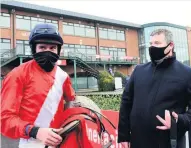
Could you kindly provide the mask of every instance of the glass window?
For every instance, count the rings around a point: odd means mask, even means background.
[[[19,44],[23,44],[23,41],[19,40],[16,40],[16,43]]]
[[[68,25],[74,26],[74,24],[72,23],[68,23]]]
[[[77,24],[74,24],[74,26],[79,27],[81,25]]]
[[[11,46],[10,39],[0,39],[0,45],[1,47],[0,54],[4,53],[10,50],[11,48]]]
[[[42,18],[38,18],[34,17],[24,16],[16,15],[16,28],[18,29],[30,31],[32,29],[38,24],[45,23],[50,24],[56,27],[57,29],[58,27],[58,21],[46,20]]]
[[[108,37],[108,33],[107,30],[103,30],[103,28],[99,28],[99,34],[100,38],[105,39],[109,38]]]
[[[83,48],[79,48],[78,51],[83,54],[86,54],[86,48],[85,47]]]
[[[78,36],[85,36],[85,29],[86,28],[82,27],[75,26],[76,24],[73,25],[76,27],[74,27],[75,31],[75,35]]]
[[[125,35],[124,31],[119,31],[121,32],[117,32],[117,40],[124,41],[125,39]]]
[[[29,45],[26,45],[24,46],[25,50],[25,55],[31,55],[32,53],[31,54],[31,49]]]
[[[95,46],[90,46],[75,44],[77,45],[69,44],[64,44],[64,55],[67,56],[76,56],[82,59],[83,60],[96,60],[95,56],[96,54],[96,50]]]
[[[100,52],[101,55],[109,55],[109,50],[107,49],[101,49]]]
[[[31,20],[39,20],[37,18],[33,17],[31,17]]]
[[[65,25],[64,23],[63,28],[63,33],[65,34],[74,35],[74,27],[69,25]]]
[[[111,47],[113,48],[109,48],[109,50],[117,51],[117,48]]]
[[[85,48],[86,46],[85,45],[81,45],[81,48]]]
[[[116,32],[116,30],[110,29],[108,29],[108,39],[115,40],[117,39]]]
[[[22,19],[16,18],[16,28],[18,29],[30,31],[31,27],[30,24],[30,20]]]
[[[81,48],[81,46],[79,45],[75,45],[75,48]]]
[[[10,39],[2,39],[2,42],[5,43],[10,43]]]
[[[21,40],[17,40],[16,43],[16,54],[20,54],[24,55],[22,54],[27,55],[31,55],[31,51],[30,47],[28,43],[28,41]]]
[[[4,16],[10,17],[10,14],[5,13],[1,13],[3,17]]]
[[[51,23],[51,20],[46,20],[47,23]]]
[[[86,49],[88,60],[95,61],[96,60],[96,56],[94,55],[96,55],[96,51],[95,46],[91,46],[93,47],[91,48]]]
[[[39,18],[39,21],[44,22],[45,22],[45,19]]]
[[[64,44],[64,47],[68,47],[69,45],[68,44]]]
[[[24,16],[24,19],[30,20],[30,17]]]
[[[18,55],[19,54],[23,54],[24,52],[24,48],[23,44],[17,44],[16,47],[16,54]]]
[[[118,55],[119,57],[123,57],[127,55],[126,54],[125,49],[121,49],[123,50],[118,50]]]
[[[85,28],[86,30],[86,36],[89,37],[95,37],[95,29],[89,28]]]
[[[17,15],[16,14],[16,18],[23,18],[23,16]]]
[[[0,20],[1,24],[0,22],[0,27],[3,27],[10,28],[10,15],[9,14],[1,13]]]
[[[25,44],[29,44],[29,41],[25,40],[27,41],[24,41]]]
[[[74,45],[73,44],[69,44],[69,47],[73,47],[74,49]]]
[[[77,44],[78,45],[74,45],[76,49],[80,49],[81,47],[81,45]]]
[[[52,23],[58,24],[58,21],[52,21]]]
[[[112,29],[103,28],[99,28],[99,34],[100,38],[105,39],[117,40],[124,41],[125,39],[125,32],[123,31]]]
[[[87,49],[87,54],[90,55],[96,55],[96,49]]]
[[[77,36],[84,36],[91,37],[95,37],[95,27],[91,27],[86,25],[80,24],[75,24],[71,23],[63,22],[63,33],[66,34]]]

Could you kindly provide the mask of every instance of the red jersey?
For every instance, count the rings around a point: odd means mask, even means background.
[[[6,77],[3,81],[2,85],[1,96],[1,133],[5,136],[11,138],[23,138],[19,144],[25,143],[27,138],[29,138],[25,133],[26,126],[30,124],[35,126],[47,128],[49,127],[54,128],[60,128],[62,121],[59,117],[63,112],[64,108],[64,100],[68,101],[72,101],[75,97],[75,93],[72,87],[70,79],[67,73],[63,71],[60,67],[56,66],[54,68],[51,72],[46,72],[37,64],[35,60],[30,61],[22,64],[18,67],[13,69]]]

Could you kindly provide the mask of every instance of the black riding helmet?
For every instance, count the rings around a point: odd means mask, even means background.
[[[62,38],[59,33],[56,27],[50,24],[37,24],[31,32],[29,38],[29,44],[31,48],[32,52],[32,54],[35,54],[36,52],[36,44],[39,43],[49,43],[58,45],[58,55],[60,55],[61,47],[63,44],[64,43]]]

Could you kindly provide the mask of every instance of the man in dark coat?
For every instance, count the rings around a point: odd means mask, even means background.
[[[118,142],[124,144],[126,148],[171,148],[171,137],[172,123],[171,119],[175,121],[175,134],[177,134],[177,148],[184,148],[185,142],[185,132],[189,130],[191,119],[191,68],[183,64],[176,60],[174,49],[174,44],[172,38],[172,33],[165,29],[158,29],[151,33],[149,52],[151,60],[151,62],[144,64],[136,66],[132,75],[126,86],[122,96],[122,100],[120,108],[118,131]]]

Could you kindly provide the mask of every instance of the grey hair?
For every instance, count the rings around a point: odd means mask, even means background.
[[[158,30],[154,30],[150,35],[151,36],[162,34],[166,35],[165,36],[165,39],[168,45],[170,42],[173,42],[173,36],[172,32],[166,29],[156,29]]]

